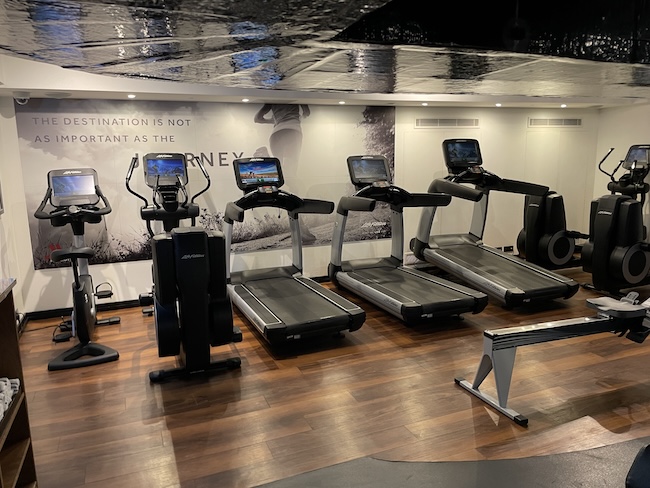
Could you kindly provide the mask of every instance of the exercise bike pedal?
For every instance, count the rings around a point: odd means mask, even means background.
[[[110,284],[106,282],[107,283],[102,283],[98,285],[95,289],[94,296],[98,299],[107,299],[112,297],[113,293],[112,288]],[[110,288],[101,290],[99,288],[103,285],[109,285],[107,286]]]
[[[72,335],[71,331],[65,331],[60,333],[53,336],[52,341],[55,343],[60,343],[69,341],[72,337]]]

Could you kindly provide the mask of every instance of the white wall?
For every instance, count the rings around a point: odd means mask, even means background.
[[[599,114],[597,110],[477,108],[402,108],[397,109],[396,124],[396,182],[411,192],[426,191],[431,180],[447,176],[442,151],[442,141],[448,138],[474,138],[479,141],[485,169],[503,178],[523,180],[548,186],[564,196],[569,229],[587,231],[589,206],[592,194],[595,166],[594,162],[598,137]],[[491,246],[515,245],[517,236],[523,225],[523,195],[494,193],[490,197],[484,241]],[[471,202],[454,201],[449,206],[438,210],[432,232],[445,233],[468,232],[471,218]],[[479,127],[465,128],[415,128],[416,118],[479,119]],[[553,128],[528,128],[528,118],[581,118],[583,124],[579,127]],[[406,214],[405,236],[415,236],[420,212],[410,209]]]
[[[31,247],[23,186],[23,176],[20,163],[20,157],[13,98],[5,97],[0,97],[0,189],[5,212],[0,217],[0,277],[5,278],[11,277],[18,280],[13,292],[16,309],[22,311],[26,310],[24,299],[29,293],[34,291],[31,285],[34,281],[35,275],[31,253],[25,251]]]

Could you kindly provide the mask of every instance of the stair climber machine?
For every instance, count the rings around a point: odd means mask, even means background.
[[[188,181],[187,161],[182,153],[151,153],[144,156],[144,171],[146,184],[153,190],[152,203],[132,189],[129,183],[134,170],[139,164],[137,155],[132,159],[126,178],[127,190],[145,202],[140,212],[152,237],[153,281],[152,294],[140,295],[141,306],[153,304],[154,318],[159,357],[177,356],[178,368],[150,372],[149,379],[154,383],[177,377],[186,378],[199,374],[207,374],[240,367],[242,361],[237,357],[213,361],[210,348],[242,341],[241,331],[234,326],[232,308],[226,285],[226,249],[223,233],[216,231],[208,231],[194,225],[199,209],[194,200],[210,187],[209,175],[199,160],[195,160],[206,180],[206,187],[190,198],[186,188]],[[155,234],[150,223],[155,221],[163,222],[163,233]],[[178,227],[182,219],[191,219],[192,226]]]
[[[518,306],[523,304],[573,296],[579,289],[578,282],[486,245],[482,240],[486,222],[489,193],[493,191],[542,196],[548,193],[548,187],[521,181],[503,179],[485,170],[482,166],[482,158],[478,141],[474,139],[451,139],[443,141],[443,152],[449,175],[443,179],[437,179],[432,182],[428,191],[434,193],[442,192],[452,196],[474,202],[474,211],[469,233],[431,236],[431,230],[436,207],[423,208],[416,238],[411,241],[411,249],[418,258],[437,266],[497,300],[506,307]]]
[[[96,326],[116,324],[120,322],[119,316],[98,320],[96,314],[97,310],[95,300],[109,298],[113,295],[111,289],[99,290],[101,284],[94,288],[92,278],[89,271],[88,259],[94,256],[94,250],[85,244],[85,224],[96,224],[102,221],[103,216],[111,212],[111,207],[100,188],[96,171],[89,168],[75,169],[54,170],[48,171],[48,186],[45,196],[34,215],[38,219],[49,220],[52,226],[59,227],[70,225],[73,231],[73,242],[71,248],[54,250],[51,254],[51,261],[56,262],[67,260],[71,262],[74,278],[72,286],[73,304],[71,319],[59,327],[65,332],[54,337],[54,342],[62,342],[76,336],[79,341],[77,345],[59,355],[48,363],[48,370],[53,371],[96,365],[117,360],[119,356],[117,351],[109,347],[93,342],[94,333]],[[45,211],[49,203],[51,210]]]
[[[624,161],[623,159],[610,174],[602,168],[602,164],[613,150],[613,147],[599,164],[598,169],[610,178],[607,188],[612,193],[591,201],[589,239],[582,248],[582,257],[583,270],[591,273],[593,282],[585,287],[617,296],[622,296],[621,289],[644,285],[650,282],[650,246],[647,241],[647,230],[643,221],[643,208],[650,185],[644,181],[650,170],[650,144],[630,146]],[[615,174],[621,167],[627,171],[616,181]]]
[[[336,284],[357,294],[400,319],[410,326],[444,316],[459,315],[466,312],[478,313],[486,307],[488,300],[487,295],[413,268],[403,266],[403,208],[410,207],[443,206],[449,204],[451,197],[445,194],[427,193],[412,194],[391,183],[388,161],[382,156],[351,156],[347,160],[351,180],[357,190],[352,196],[341,198],[338,204],[329,271],[329,278]],[[372,212],[379,201],[390,205],[391,215],[391,257],[360,259],[342,262],[342,250],[347,219],[350,211]]]
[[[243,223],[245,210],[264,207],[273,207],[286,210],[289,218],[292,248],[292,264],[288,266],[253,269],[228,273],[228,287],[232,300],[258,331],[272,345],[284,344],[300,339],[328,334],[339,335],[345,330],[354,331],[360,328],[365,320],[365,313],[361,308],[302,274],[302,247],[299,214],[331,214],[334,209],[334,203],[322,200],[304,199],[282,190],[283,179],[280,161],[276,158],[238,158],[233,163],[237,185],[244,193],[243,197],[227,205],[224,218],[225,226],[227,261],[229,266],[234,221]]]

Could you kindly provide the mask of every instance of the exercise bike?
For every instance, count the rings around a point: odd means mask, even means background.
[[[650,187],[644,180],[650,171],[650,144],[631,146],[624,160],[620,161],[612,173],[605,171],[601,165],[613,150],[612,148],[599,164],[598,169],[610,178],[607,188],[611,193],[592,201],[590,214],[589,239],[583,246],[581,259],[584,271],[590,272],[592,276],[592,284],[582,285],[588,288],[618,296],[622,295],[621,290],[635,286],[640,286],[650,282],[650,245],[647,241],[647,231],[643,222],[643,206]],[[614,174],[621,168],[628,171],[617,180]]]
[[[234,326],[232,307],[226,288],[226,249],[223,233],[216,231],[207,231],[194,225],[199,212],[195,199],[210,187],[209,175],[199,160],[195,160],[206,180],[206,187],[190,198],[186,188],[188,182],[187,163],[184,154],[174,153],[161,154],[151,153],[144,156],[144,171],[146,184],[153,190],[152,203],[130,187],[130,180],[140,160],[136,154],[132,159],[126,177],[127,190],[145,202],[139,211],[151,236],[153,285],[151,294],[140,295],[140,305],[153,305],[153,310],[159,357],[178,356],[179,368],[149,372],[149,380],[155,384],[177,376],[186,378],[199,373],[205,374],[240,367],[242,361],[237,357],[212,362],[210,347],[242,341],[241,330]],[[163,222],[164,232],[155,235],[151,224],[155,221]],[[179,227],[180,221],[189,218],[193,224],[189,227]]]
[[[88,259],[94,255],[94,250],[84,244],[84,228],[86,223],[101,223],[102,216],[111,212],[111,206],[99,187],[97,174],[94,169],[67,169],[65,170],[53,170],[48,173],[48,186],[45,196],[33,216],[39,219],[49,220],[54,227],[71,225],[73,232],[73,246],[67,249],[59,249],[52,252],[51,260],[56,263],[70,259],[75,280],[72,285],[73,305],[70,323],[70,337],[77,337],[79,341],[77,345],[61,354],[48,363],[48,370],[53,371],[88,366],[117,360],[120,354],[112,348],[92,342],[95,326],[100,325],[120,323],[119,316],[97,321],[95,298],[109,298],[113,292],[100,292],[93,288],[92,278],[88,269]],[[48,212],[44,208],[49,204],[53,209]],[[103,207],[97,206],[101,199]]]

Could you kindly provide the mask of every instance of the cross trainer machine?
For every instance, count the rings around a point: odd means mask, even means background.
[[[517,238],[516,243],[519,257],[548,269],[556,269],[580,266],[581,260],[576,255],[582,247],[576,244],[576,239],[588,239],[589,235],[567,229],[564,200],[562,195],[550,190],[546,195],[526,195],[524,206],[524,225]]]
[[[531,325],[484,331],[483,353],[473,383],[461,378],[455,378],[455,383],[485,402],[521,426],[527,426],[528,421],[526,417],[507,406],[509,392],[517,347],[607,332],[615,333],[637,343],[643,343],[650,332],[650,320],[646,318],[647,309],[645,304],[637,304],[638,293],[632,292],[621,300],[617,300],[611,297],[587,298],[587,306],[598,311],[595,316],[547,322]],[[479,387],[493,369],[497,395],[497,399],[481,391]]]
[[[650,185],[644,181],[650,170],[650,144],[631,146],[625,157],[610,174],[602,168],[602,164],[613,150],[613,147],[598,165],[599,170],[611,178],[606,188],[612,193],[591,201],[589,240],[583,245],[581,258],[584,271],[590,272],[592,276],[592,283],[586,287],[615,295],[621,295],[620,290],[650,283],[650,245],[647,241],[647,231],[643,222],[643,208],[646,195],[650,189]],[[627,171],[622,177],[616,180],[614,176],[617,170],[621,167]]]
[[[331,253],[331,262],[328,269],[330,279],[336,284],[353,292],[392,314],[409,325],[430,321],[435,318],[460,314],[467,312],[478,313],[486,307],[489,298],[485,294],[410,267],[403,266],[403,208],[408,207],[443,206],[450,202],[451,197],[443,194],[425,193],[412,194],[391,183],[388,161],[382,156],[351,156],[347,160],[351,180],[357,190],[352,196],[341,198],[338,204]],[[390,205],[391,215],[391,257],[342,261],[342,251],[347,220],[350,211],[373,212],[377,201]]]
[[[140,216],[145,222],[150,238],[154,237],[155,233],[152,226],[152,222],[162,222],[163,232],[169,232],[173,229],[180,226],[180,221],[190,219],[191,226],[195,226],[197,218],[200,212],[199,206],[195,202],[196,198],[207,191],[211,185],[209,175],[198,157],[194,159],[205,180],[205,187],[190,197],[187,191],[188,178],[186,169],[187,165],[185,155],[178,153],[166,154],[148,153],[143,158],[144,164],[143,168],[146,185],[152,190],[151,203],[144,197],[133,190],[130,185],[134,169],[139,166],[139,157],[136,153],[131,161],[126,178],[126,187],[129,192],[142,200],[144,204],[140,209]],[[139,300],[140,304],[148,307],[143,309],[144,314],[153,315],[153,293],[141,294]]]
[[[263,207],[273,207],[286,210],[289,218],[292,248],[292,264],[288,266],[252,269],[235,272],[228,271],[228,290],[234,303],[248,319],[265,340],[274,345],[325,334],[340,335],[344,330],[354,331],[360,328],[365,320],[365,313],[361,308],[302,274],[302,244],[299,220],[299,214],[331,214],[334,209],[334,202],[312,199],[304,199],[280,189],[284,182],[280,162],[277,158],[237,158],[233,163],[237,185],[245,194],[238,201],[227,203],[224,220],[226,240],[227,265],[229,265],[234,221],[243,222],[245,210]]]
[[[469,232],[462,234],[430,235],[436,207],[423,207],[416,238],[411,241],[411,249],[419,259],[433,264],[467,282],[470,286],[483,292],[509,307],[558,298],[569,298],[579,290],[579,284],[573,280],[486,245],[482,240],[486,221],[489,195],[491,191],[497,191],[529,195],[547,195],[549,187],[521,181],[503,179],[485,170],[482,166],[482,158],[478,141],[474,139],[451,139],[443,141],[443,154],[450,174],[443,179],[435,179],[430,185],[428,191],[434,193],[440,192],[474,202],[474,211]]]
[[[85,244],[84,231],[86,223],[100,223],[103,216],[111,212],[111,206],[99,187],[97,172],[92,168],[53,170],[48,172],[48,186],[45,196],[34,214],[36,218],[50,221],[55,228],[70,225],[73,231],[73,240],[72,247],[65,249],[57,249],[51,253],[51,260],[56,263],[66,260],[71,262],[74,278],[72,286],[73,305],[70,323],[70,337],[77,337],[79,341],[77,345],[59,355],[48,363],[48,370],[53,371],[89,366],[117,360],[119,356],[117,351],[109,347],[93,342],[95,326],[120,323],[119,317],[97,320],[95,298],[108,298],[113,294],[109,291],[101,293],[94,289],[87,260],[95,255],[94,250]],[[45,210],[48,205],[53,208],[49,211]],[[101,199],[102,207],[97,206]]]
[[[178,368],[149,372],[149,380],[154,383],[177,377],[185,378],[198,374],[207,374],[240,367],[241,359],[236,357],[212,361],[210,348],[235,342],[242,342],[242,333],[233,323],[232,307],[226,288],[226,260],[225,240],[223,234],[217,231],[207,231],[198,227],[177,227],[181,219],[198,215],[198,206],[193,202],[196,197],[208,189],[210,180],[204,167],[198,163],[208,183],[204,189],[189,199],[185,186],[188,182],[186,158],[182,153],[161,154],[149,153],[144,158],[145,181],[154,191],[153,202],[150,206],[146,198],[133,191],[128,184],[138,161],[137,157],[133,158],[127,174],[127,189],[146,203],[141,209],[141,216],[147,223],[151,235],[151,221],[158,220],[163,222],[166,231],[152,236],[153,282],[152,296],[159,357],[177,356]],[[162,204],[158,203],[157,198],[162,198]]]

